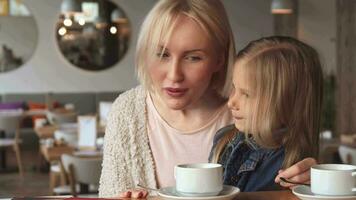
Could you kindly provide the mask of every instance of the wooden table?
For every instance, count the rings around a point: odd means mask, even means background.
[[[48,147],[45,145],[41,145],[40,148],[41,153],[46,160],[46,161],[50,163],[50,162],[55,161],[59,161],[62,154],[73,154],[74,150],[75,150],[74,147],[66,146],[60,146]]]
[[[242,192],[234,199],[237,200],[301,200],[290,191],[292,190],[285,190],[283,191],[271,191],[251,192]],[[147,200],[164,200],[159,198],[161,197],[156,196],[154,197],[148,197]],[[130,200],[127,198],[120,198],[120,200]]]
[[[59,129],[59,127],[55,125],[46,125],[48,126],[39,127],[34,129],[36,134],[40,139],[53,138],[54,136],[54,132]],[[101,126],[98,126],[97,129],[98,136],[104,136],[105,132],[105,127]]]
[[[78,157],[87,158],[93,158],[102,157],[103,153],[99,151],[89,150],[85,150],[75,151],[75,148],[70,146],[60,146],[48,147],[45,145],[41,145],[40,147],[41,153],[46,160],[47,161],[49,162],[54,161],[59,161],[61,157],[61,155],[66,154],[70,154]]]
[[[37,134],[37,136],[41,139],[53,138],[54,137],[54,133],[58,128],[57,126],[53,125],[49,125],[47,126],[39,127],[34,129],[36,134]]]
[[[239,200],[301,200],[296,196],[289,190],[284,190],[286,191],[273,191],[253,192],[242,192],[234,199]],[[162,200],[158,197],[148,197],[147,200]],[[128,200],[130,199],[120,198],[123,200]]]
[[[287,191],[273,191],[253,192],[242,192],[234,199],[237,200],[300,200],[298,197],[293,194],[290,190],[285,190]],[[147,200],[163,200],[158,197],[148,197]],[[120,198],[123,200],[130,200],[128,199]]]
[[[282,200],[299,200],[299,198],[292,193],[291,190],[286,190],[282,191],[272,191],[254,192],[243,192],[238,195],[235,199],[240,200]]]
[[[273,191],[253,192],[243,192],[238,195],[235,199],[238,200],[299,200],[290,190],[286,190],[284,191]],[[48,196],[44,198],[39,197],[35,197],[32,199],[40,199],[38,200],[45,199],[60,200],[68,198],[68,196],[63,197],[57,196]],[[149,200],[163,200],[156,196],[154,197],[149,197],[145,199]],[[124,198],[116,198],[114,199],[123,200],[130,200],[132,199]],[[15,200],[25,200],[25,198],[12,198]],[[110,198],[106,198],[104,199],[108,199]],[[27,197],[26,200],[28,199]]]

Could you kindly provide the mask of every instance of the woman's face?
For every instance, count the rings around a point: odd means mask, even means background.
[[[206,32],[202,30],[198,24],[193,20],[185,16],[182,16],[177,19],[176,25],[172,31],[171,36],[164,49],[165,41],[160,41],[160,47],[153,60],[148,66],[148,72],[153,84],[153,88],[160,98],[170,109],[181,110],[198,105],[201,103],[203,95],[208,91],[213,74],[222,68],[215,50],[214,46],[208,37]]]
[[[239,62],[236,62],[234,68],[232,80],[233,86],[233,90],[229,98],[228,106],[232,113],[234,120],[235,126],[238,130],[242,131],[246,131],[248,125],[253,115],[254,109],[252,109],[256,99],[256,95],[250,80],[251,76],[246,69],[242,66],[243,64]]]

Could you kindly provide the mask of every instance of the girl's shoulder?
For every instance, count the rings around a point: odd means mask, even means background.
[[[219,142],[220,139],[224,138],[225,135],[229,134],[233,134],[236,136],[232,139],[235,140],[240,140],[244,139],[244,134],[238,134],[239,132],[236,128],[234,124],[231,124],[219,129],[216,134],[214,138],[214,144]]]

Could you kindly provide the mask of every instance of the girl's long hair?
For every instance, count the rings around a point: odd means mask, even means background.
[[[235,63],[242,63],[238,67],[242,67],[249,72],[248,75],[255,87],[256,99],[255,103],[251,106],[253,113],[251,119],[247,120],[247,132],[253,133],[253,139],[261,146],[267,148],[278,148],[282,146],[285,148],[285,158],[283,163],[283,167],[288,167],[306,157],[312,157],[317,158],[318,152],[318,142],[320,127],[320,120],[322,100],[322,92],[323,76],[318,54],[313,48],[306,44],[290,37],[272,36],[253,41],[238,53]],[[213,161],[217,162],[221,153],[228,142],[232,140],[236,133],[236,131],[225,134],[217,146],[213,155]]]

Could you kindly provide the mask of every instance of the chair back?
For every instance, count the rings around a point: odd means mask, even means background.
[[[108,116],[112,106],[113,102],[110,102],[103,101],[99,102],[99,119],[100,125],[105,127],[107,122]]]
[[[18,139],[19,135],[19,129],[22,117],[22,112],[8,112],[6,113],[0,113],[0,131],[8,132],[12,133],[13,131],[15,134],[15,138]]]
[[[344,164],[349,164],[356,165],[356,148],[351,147],[344,145],[340,145],[339,150],[338,148],[339,154],[341,159]]]
[[[49,111],[48,113],[47,111],[47,117],[49,121],[53,124],[57,124],[58,125],[68,123],[73,123],[77,121],[77,113],[73,112],[62,112],[64,113],[58,112],[53,112]]]
[[[55,140],[62,140],[67,144],[70,146],[75,147],[79,146],[78,145],[78,138],[77,129],[59,129],[54,132],[54,136]]]
[[[96,149],[97,127],[97,117],[94,115],[88,115],[84,116],[78,116],[78,148],[81,149]]]
[[[87,184],[91,184],[98,185],[99,183],[101,173],[101,169],[102,157],[86,158],[74,156],[73,155],[63,154],[61,157],[62,163],[64,168],[67,173],[72,171],[70,169],[72,165],[72,167],[73,171],[71,175],[73,176],[76,182]]]

